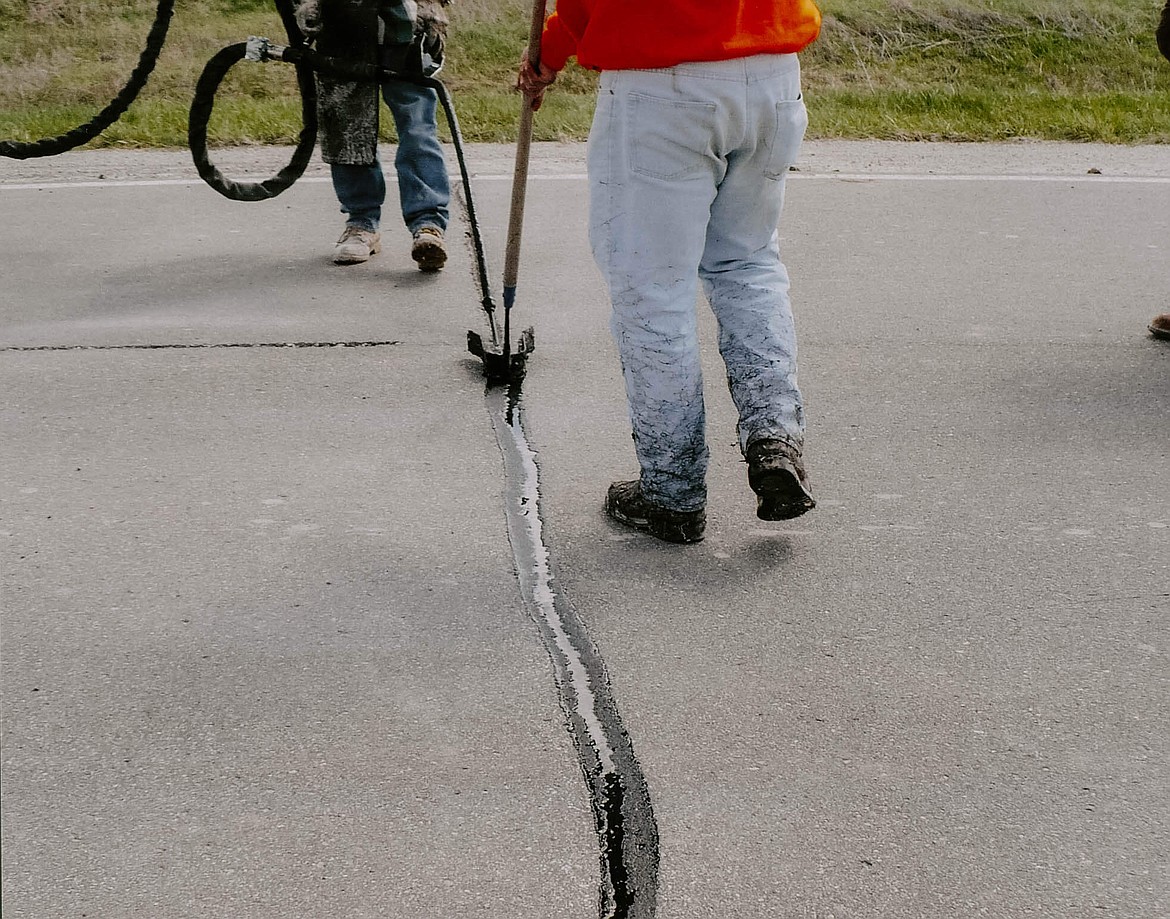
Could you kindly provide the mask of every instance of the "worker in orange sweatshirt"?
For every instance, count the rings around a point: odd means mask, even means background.
[[[696,543],[704,536],[708,457],[695,303],[700,279],[719,326],[719,345],[739,417],[738,435],[760,519],[779,520],[799,516],[815,506],[802,456],[805,420],[797,379],[796,343],[787,272],[780,258],[778,232],[787,172],[795,160],[807,125],[797,54],[817,37],[822,19],[812,0],[558,0],[556,11],[546,20],[538,65],[522,60],[517,84],[536,107],[569,58],[603,73],[588,148],[591,248],[608,285],[612,306],[611,327],[622,363],[640,477],[611,485],[605,503],[609,517],[669,542]]]

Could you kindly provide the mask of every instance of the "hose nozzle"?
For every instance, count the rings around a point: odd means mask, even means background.
[[[247,40],[245,50],[244,60],[255,62],[265,62],[271,60],[283,60],[287,48],[277,44],[264,37],[250,36]]]

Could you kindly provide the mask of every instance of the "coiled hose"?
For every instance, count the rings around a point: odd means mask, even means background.
[[[154,21],[138,63],[126,84],[113,100],[92,119],[59,136],[30,142],[0,141],[0,156],[17,159],[37,158],[57,155],[82,145],[93,139],[122,116],[145,85],[157,62],[165,41],[174,9],[174,0],[159,0]],[[278,0],[278,5],[290,0]]]
[[[247,55],[248,43],[242,42],[225,47],[208,61],[197,83],[188,119],[188,144],[198,173],[207,184],[224,196],[237,201],[261,201],[275,197],[292,185],[304,172],[314,152],[318,127],[317,116],[317,88],[312,68],[306,60],[295,60],[297,79],[302,101],[302,128],[290,162],[274,176],[261,182],[240,182],[228,178],[211,162],[207,142],[207,128],[218,89],[229,70]],[[292,0],[276,0],[276,6],[291,45],[298,50],[303,47],[304,37],[296,24]]]

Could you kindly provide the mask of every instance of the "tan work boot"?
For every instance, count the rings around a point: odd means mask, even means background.
[[[414,232],[411,254],[413,260],[417,263],[420,270],[428,272],[439,271],[445,264],[447,257],[442,229],[432,226],[425,226]]]
[[[334,249],[333,261],[337,264],[353,264],[367,261],[370,257],[380,251],[380,234],[376,231],[369,230],[361,227],[347,225],[344,230]]]

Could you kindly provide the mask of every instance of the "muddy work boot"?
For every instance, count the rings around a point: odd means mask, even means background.
[[[370,257],[380,251],[380,236],[378,232],[361,227],[347,225],[344,230],[334,249],[333,260],[335,264],[354,264],[367,261]]]
[[[447,262],[447,252],[445,248],[443,231],[437,227],[425,226],[414,232],[411,254],[413,260],[417,263],[420,270],[427,272],[439,271]]]
[[[746,452],[749,484],[757,496],[757,518],[764,520],[775,521],[798,517],[816,506],[799,449],[782,440],[774,439],[761,439],[749,445]]]
[[[652,503],[643,496],[639,480],[613,483],[609,488],[605,504],[606,515],[625,525],[665,541],[684,544],[700,542],[703,538],[706,518],[704,510],[687,512],[671,510]]]

